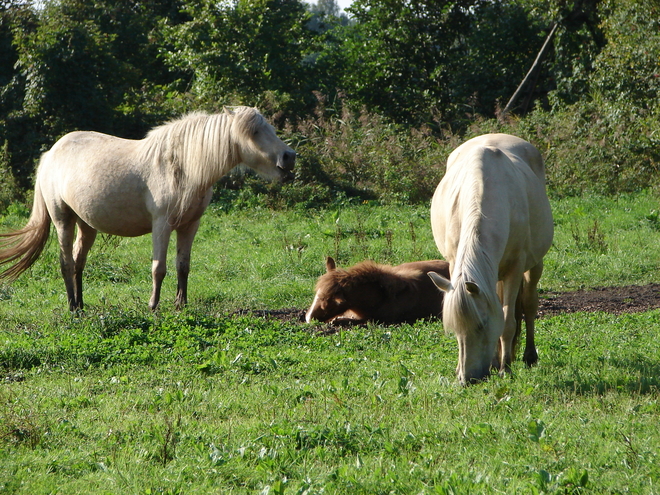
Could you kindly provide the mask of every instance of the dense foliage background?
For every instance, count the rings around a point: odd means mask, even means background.
[[[130,138],[141,138],[150,127],[192,109],[216,111],[229,104],[257,105],[299,152],[298,180],[289,186],[267,185],[244,176],[227,179],[217,193],[243,204],[258,201],[274,206],[290,205],[317,206],[354,197],[389,202],[426,202],[442,174],[445,157],[459,142],[483,132],[502,131],[519,135],[535,143],[545,155],[552,195],[574,195],[590,191],[616,193],[660,185],[660,2],[656,0],[432,0],[356,0],[346,14],[340,12],[334,0],[322,0],[312,5],[296,0],[41,0],[0,0],[0,204],[22,199],[29,188],[38,157],[65,133],[77,129],[91,129]],[[510,113],[502,111],[530,68],[555,23],[550,49],[522,89]]]
[[[515,380],[496,377],[477,387],[455,387],[456,344],[433,320],[398,326],[369,325],[335,332],[326,326],[259,316],[265,308],[304,308],[312,301],[314,284],[329,253],[344,267],[367,258],[389,263],[437,257],[428,226],[428,202],[451,150],[468,138],[492,130],[512,133],[534,142],[545,155],[555,223],[554,245],[546,257],[541,297],[551,299],[561,290],[660,282],[660,216],[656,189],[660,186],[660,0],[355,0],[346,17],[332,0],[307,5],[295,0],[0,0],[0,231],[25,225],[34,170],[40,154],[69,130],[90,129],[140,139],[148,129],[189,110],[220,111],[223,105],[258,105],[299,154],[295,181],[281,186],[235,174],[223,180],[197,236],[189,308],[175,312],[170,299],[176,288],[175,276],[166,277],[160,311],[148,311],[150,238],[99,238],[86,273],[86,312],[69,313],[57,270],[58,245],[52,241],[28,275],[0,290],[0,493],[454,493],[652,493],[660,476],[658,310],[638,314],[570,313],[539,319],[536,329],[541,365],[528,369],[514,362]],[[507,105],[551,32],[550,47],[507,113]]]

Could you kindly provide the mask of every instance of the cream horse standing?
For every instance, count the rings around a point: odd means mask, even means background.
[[[438,248],[450,265],[451,281],[434,273],[428,273],[439,288],[446,292],[443,313],[444,327],[456,334],[459,350],[457,376],[462,385],[480,380],[489,374],[492,365],[506,372],[514,357],[514,347],[517,336],[516,303],[519,298],[526,325],[525,364],[532,365],[538,358],[534,343],[534,321],[538,307],[537,284],[543,271],[543,258],[551,244],[553,236],[553,219],[545,188],[545,172],[542,157],[535,147],[522,139],[504,134],[488,134],[469,140],[451,153],[448,160],[446,174],[436,189],[431,206],[431,221],[434,238]]]
[[[178,284],[175,304],[180,307],[186,304],[191,247],[202,215],[211,200],[213,184],[241,162],[267,178],[282,180],[290,176],[295,160],[295,152],[277,137],[273,128],[255,108],[236,107],[214,115],[194,113],[154,129],[142,140],[129,140],[94,132],[73,132],[63,137],[42,157],[36,174],[33,209],[29,221],[23,229],[1,235],[0,264],[16,262],[3,272],[0,277],[15,279],[38,259],[49,237],[51,220],[55,226],[60,247],[60,262],[70,309],[83,308],[82,276],[88,253],[98,232],[131,238],[152,232],[153,254],[152,270],[153,286],[149,307],[154,310],[159,302],[162,282],[166,272],[167,249],[172,231],[177,233],[177,250],[176,267]],[[77,237],[74,244],[74,232],[77,224]]]

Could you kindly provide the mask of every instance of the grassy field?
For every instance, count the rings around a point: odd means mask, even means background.
[[[166,278],[161,309],[153,314],[146,309],[150,290],[150,239],[99,238],[91,254],[86,277],[86,312],[69,314],[53,241],[40,261],[14,285],[0,288],[0,493],[42,494],[335,493],[467,494],[484,493],[660,493],[659,449],[660,311],[621,316],[583,313],[541,319],[538,324],[539,365],[529,370],[515,362],[513,378],[498,378],[467,388],[458,387],[454,377],[457,355],[455,342],[436,321],[394,326],[371,325],[327,335],[306,324],[232,314],[239,309],[305,308],[311,302],[315,280],[324,270],[324,256],[333,255],[343,267],[366,258],[392,263],[437,257],[426,207],[349,205],[337,210],[231,210],[217,204],[207,212],[194,247],[188,309],[173,311],[174,273]],[[628,197],[553,200],[556,228],[555,241],[548,255],[540,292],[660,282],[660,207],[654,195],[643,193]],[[14,205],[1,220],[3,230],[24,224],[27,211]]]

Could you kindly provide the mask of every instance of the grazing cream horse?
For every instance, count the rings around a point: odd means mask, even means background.
[[[33,209],[27,225],[20,230],[0,235],[0,264],[14,263],[0,277],[15,279],[38,259],[49,237],[51,220],[55,227],[60,247],[60,262],[70,309],[83,308],[82,276],[88,253],[98,231],[119,236],[132,237],[152,233],[153,255],[152,269],[153,287],[149,307],[154,310],[159,302],[162,282],[166,272],[167,248],[172,230],[177,234],[176,268],[178,283],[175,305],[180,307],[186,304],[191,247],[202,215],[211,200],[213,184],[241,162],[266,178],[283,180],[290,177],[295,160],[295,152],[277,137],[274,129],[255,108],[235,107],[218,114],[193,113],[152,130],[141,140],[129,140],[94,132],[73,132],[63,137],[42,157],[36,174]],[[77,237],[74,243],[74,231],[77,224]]]
[[[440,275],[429,273],[436,285],[446,293],[443,314],[444,327],[456,334],[459,350],[457,376],[462,385],[485,379],[493,365],[502,372],[508,371],[514,356],[514,341],[517,337],[516,305],[518,298],[526,325],[525,363],[532,366],[538,359],[534,343],[534,321],[538,307],[537,284],[543,271],[543,258],[551,244],[553,236],[553,219],[545,187],[545,171],[541,154],[533,145],[519,138],[504,134],[488,134],[469,140],[452,152],[447,162],[446,173],[435,192],[431,203],[431,221],[434,238],[440,252],[450,264],[451,281]]]

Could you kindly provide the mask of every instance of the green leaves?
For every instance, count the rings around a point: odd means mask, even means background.
[[[527,428],[528,438],[535,443],[539,443],[545,435],[545,426],[543,422],[538,420],[534,419],[527,424]]]
[[[447,73],[439,69],[447,63],[451,46],[458,41],[459,34],[465,29],[468,16],[467,11],[474,1],[451,2],[447,1],[418,2],[408,3],[389,0],[358,0],[349,8],[356,21],[355,25],[344,31],[342,49],[346,67],[342,82],[349,95],[364,103],[369,108],[400,122],[412,123],[426,120],[432,108],[442,112],[446,109],[450,88]]]
[[[163,26],[167,48],[161,52],[168,65],[173,69],[187,73],[191,79],[191,91],[200,101],[215,102],[215,108],[222,104],[239,103],[263,106],[269,102],[275,105],[282,104],[285,111],[291,106],[306,104],[311,94],[304,94],[311,75],[302,62],[309,49],[313,33],[304,27],[309,15],[301,3],[278,0],[265,0],[258,2],[239,2],[235,5],[228,2],[189,2],[185,9],[191,20],[175,26]],[[279,110],[265,107],[265,111]]]

